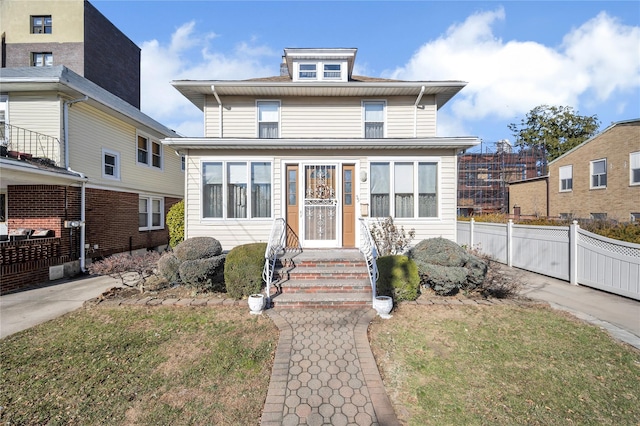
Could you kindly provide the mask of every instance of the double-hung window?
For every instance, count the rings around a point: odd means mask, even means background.
[[[363,104],[364,128],[364,138],[384,138],[385,110],[385,101],[365,101]]]
[[[299,79],[313,80],[317,79],[317,63],[300,63],[299,66]]]
[[[326,79],[341,79],[341,64],[324,64],[323,67],[323,78]]]
[[[563,166],[559,168],[559,175],[560,185],[559,189],[561,192],[568,191],[572,191],[572,165],[566,165],[568,166]]]
[[[258,119],[258,138],[279,138],[280,105],[280,101],[257,101]]]
[[[138,134],[137,139],[137,163],[161,169],[162,167],[162,147],[160,142],[153,140],[146,136]]]
[[[139,198],[139,230],[148,230],[163,229],[164,215],[164,199],[161,197],[145,196],[141,195]]]
[[[602,188],[606,188],[607,184],[607,170],[606,159],[600,159],[602,160],[591,161],[591,189]]]
[[[50,52],[36,52],[32,54],[32,66],[38,67],[53,66],[53,54]]]
[[[120,178],[120,153],[115,151],[102,148],[103,169],[102,167],[103,173],[102,174],[103,178],[119,180]]]
[[[438,162],[406,161],[396,161],[394,162],[373,162],[370,166],[370,191],[371,217],[384,217],[393,216],[397,218],[429,218],[438,216],[437,181]]]
[[[31,16],[31,34],[52,34],[52,19],[51,15],[42,15],[40,16]]]
[[[630,185],[640,185],[640,151],[630,153]]]
[[[270,218],[272,206],[272,162],[260,162],[228,161],[226,162],[203,162],[203,212],[203,218],[224,218],[235,219],[258,218]]]

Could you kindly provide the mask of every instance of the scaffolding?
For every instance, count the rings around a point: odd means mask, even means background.
[[[508,183],[520,181],[544,175],[546,171],[546,164],[544,155],[538,151],[521,149],[516,151],[507,139],[492,143],[480,143],[479,152],[466,152],[458,155],[458,182],[457,199],[458,215],[467,216],[476,214],[499,213],[509,213]]]

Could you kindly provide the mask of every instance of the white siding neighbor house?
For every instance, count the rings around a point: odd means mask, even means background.
[[[185,206],[186,210],[185,237],[211,236],[219,240],[225,250],[247,243],[268,241],[272,225],[279,217],[286,220],[289,245],[293,240],[303,248],[358,247],[360,238],[358,220],[393,217],[395,224],[416,231],[415,242],[434,236],[454,240],[456,235],[456,154],[479,143],[477,137],[436,137],[437,111],[467,84],[459,81],[403,81],[356,76],[352,74],[357,49],[348,48],[328,49],[284,49],[280,76],[237,81],[172,81],[173,86],[204,112],[204,138],[167,138],[162,142],[186,156]]]

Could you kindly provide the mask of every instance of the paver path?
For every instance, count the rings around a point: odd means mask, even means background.
[[[262,425],[390,425],[399,424],[385,390],[369,345],[367,334],[368,325],[375,316],[375,312],[372,308],[342,309],[312,309],[266,310],[280,330],[280,335],[267,397],[261,421]]]

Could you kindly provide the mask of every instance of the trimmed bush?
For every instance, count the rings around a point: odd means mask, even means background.
[[[163,277],[170,283],[176,283],[180,281],[179,268],[181,263],[175,255],[175,254],[171,252],[167,252],[162,255],[158,261],[157,265],[158,273]]]
[[[436,293],[443,295],[452,295],[461,290],[472,290],[481,285],[485,278],[488,268],[487,262],[469,253],[456,243],[443,238],[432,238],[420,242],[408,252],[408,256],[416,262],[420,276],[421,284],[433,288]]]
[[[225,255],[221,255],[203,259],[188,260],[181,263],[179,267],[179,273],[181,281],[186,285],[200,291],[224,291],[224,271]]]
[[[222,252],[222,247],[220,242],[214,238],[210,237],[194,237],[186,240],[179,244],[174,248],[174,252],[177,258],[182,262],[192,260],[210,258],[215,256],[219,256]]]
[[[377,293],[379,295],[392,297],[396,303],[403,301],[412,301],[417,299],[419,292],[420,279],[417,266],[414,261],[403,255],[391,255],[379,257],[377,261],[378,270]]]
[[[169,210],[166,217],[166,223],[169,233],[169,244],[171,248],[175,247],[184,240],[184,218],[185,214],[184,209],[184,200],[181,200],[173,205]]]
[[[267,247],[267,243],[254,243],[237,246],[228,253],[225,264],[224,273],[224,278],[227,292],[229,296],[236,299],[240,299],[261,291],[263,284],[262,272],[264,267],[265,259],[264,255]]]

